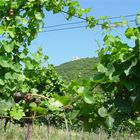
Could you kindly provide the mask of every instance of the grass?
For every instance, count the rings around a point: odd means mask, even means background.
[[[79,131],[73,130],[66,131],[66,129],[62,127],[61,129],[56,128],[52,126],[48,127],[42,124],[41,126],[34,125],[33,128],[31,139],[32,140],[109,140],[138,140],[139,138],[128,132],[123,133],[117,132],[114,134],[109,138],[108,137],[108,136],[104,131],[100,129],[99,132],[100,133],[88,132],[84,132],[83,130]],[[3,129],[2,125],[0,125],[0,140],[25,140],[26,129],[28,128],[24,127],[22,128],[18,125],[8,124],[7,128],[7,132],[5,133]]]

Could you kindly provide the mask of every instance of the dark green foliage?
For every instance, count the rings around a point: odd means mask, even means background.
[[[140,39],[139,41],[140,33],[140,27],[136,28],[128,28],[125,33],[125,36],[129,39],[131,39],[135,41],[135,46],[133,47],[130,46],[125,43],[124,44],[118,36],[107,35],[104,37],[104,41],[105,47],[100,50],[99,49],[99,54],[100,62],[97,66],[98,73],[96,74],[94,78],[94,82],[100,84],[100,86],[104,92],[102,93],[106,96],[114,98],[110,98],[106,103],[111,106],[109,107],[111,108],[107,108],[108,112],[111,114],[115,121],[114,122],[114,127],[124,126],[126,127],[133,126],[133,130],[137,130],[140,131],[139,123],[140,107],[140,78],[139,74],[140,60]]]
[[[139,73],[140,63],[140,39],[139,41],[140,33],[140,28],[128,28],[125,33],[125,36],[129,39],[134,39],[135,43],[134,48],[125,43],[123,43],[119,37],[108,34],[104,37],[104,41],[105,47],[99,50],[99,57],[100,61],[97,65],[97,71],[95,75],[94,73],[93,79],[80,81],[72,81],[69,85],[68,91],[68,95],[71,100],[70,104],[71,108],[67,114],[68,119],[75,124],[83,125],[86,130],[96,129],[102,126],[109,132],[110,130],[123,129],[130,129],[136,132],[140,132],[140,118],[139,120],[140,114],[140,85],[139,87],[140,79]],[[95,90],[99,87],[102,90]]]

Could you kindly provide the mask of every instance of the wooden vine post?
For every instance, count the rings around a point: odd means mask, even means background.
[[[26,118],[27,127],[27,131],[25,136],[25,140],[31,140],[33,127],[33,119],[32,118],[28,118],[27,120]],[[32,115],[30,111],[29,114],[30,115]]]

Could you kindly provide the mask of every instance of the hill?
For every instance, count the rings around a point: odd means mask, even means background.
[[[86,78],[92,77],[95,72],[95,70],[93,70],[94,67],[97,62],[99,62],[98,58],[92,57],[94,58],[83,58],[81,59],[68,62],[55,67],[55,68],[59,75],[61,75],[64,81],[68,82],[74,79],[77,80],[88,79]]]

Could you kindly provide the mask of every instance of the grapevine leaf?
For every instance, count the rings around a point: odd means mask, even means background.
[[[98,109],[98,115],[99,113],[100,117],[104,117],[103,118],[107,116],[107,112],[106,108],[102,107]]]
[[[79,94],[83,94],[85,90],[85,87],[81,86],[77,89],[77,93]]]
[[[109,70],[106,71],[106,75],[109,76],[110,80],[112,78],[112,74],[116,71],[115,70],[114,66],[110,63],[107,65],[107,69]]]
[[[112,129],[113,128],[114,118],[111,117],[113,116],[108,115],[110,116],[107,116],[105,123],[109,129]]]
[[[29,86],[25,84],[22,84],[21,89],[21,90],[23,93],[28,92],[29,92]]]
[[[12,76],[10,72],[9,72],[5,74],[5,79],[12,79]]]
[[[20,64],[16,63],[18,64],[13,64],[11,67],[11,69],[15,71],[16,72],[20,72],[21,71],[21,67]]]
[[[35,15],[35,18],[38,20],[42,20],[42,16],[41,13],[37,12]]]
[[[93,78],[94,82],[98,82],[96,83],[101,82],[105,81],[105,75],[102,73],[98,73],[96,74],[95,74]]]
[[[132,62],[128,69],[124,70],[124,71],[127,77],[129,74],[131,69],[135,66],[136,66],[137,62],[137,60],[136,60],[132,61]]]
[[[63,104],[63,105],[67,105],[70,104],[71,100],[72,100],[70,96],[61,96],[57,98],[55,98]]]
[[[29,104],[29,108],[30,106],[33,110],[34,109],[37,107],[37,104],[34,102],[33,102]]]
[[[3,26],[0,26],[0,34],[4,34],[5,32],[5,30]]]
[[[0,114],[5,115],[8,113],[6,112],[10,110],[10,109],[13,105],[14,104],[10,101],[4,100],[0,100]]]
[[[32,88],[31,91],[31,93],[36,93],[34,94],[38,93],[38,90],[36,88]]]
[[[15,36],[13,32],[14,31],[9,31],[11,30],[7,31],[7,32],[10,36],[12,38],[16,37]]]
[[[115,75],[117,76],[110,77],[110,79],[111,81],[116,83],[120,81],[119,75]]]
[[[46,114],[47,112],[46,113],[46,108],[45,108],[38,106],[37,107],[35,111],[42,114]]]
[[[60,110],[62,109],[60,108],[64,105],[59,101],[57,101],[53,98],[52,97],[49,101],[49,105],[48,106],[50,110],[54,111],[57,110],[55,111]]]
[[[73,110],[75,111],[69,112],[69,116],[71,120],[75,120],[79,113],[79,111],[77,110]]]
[[[40,47],[36,53],[32,53],[32,54],[34,58],[37,62],[40,62],[42,58],[42,52],[41,54],[42,50]]]
[[[25,114],[22,108],[19,107],[18,109],[16,106],[12,108],[10,112],[10,116],[17,120],[21,120],[20,119],[25,116]]]
[[[58,108],[63,106],[63,104],[59,101],[55,101],[50,103],[51,106],[58,107]]]
[[[103,66],[100,62],[97,66],[98,72],[105,73],[107,72],[107,68],[105,66],[104,68],[104,64]]]
[[[24,25],[28,24],[27,23],[27,20],[19,16],[16,16],[16,21],[19,22],[20,22]]]
[[[93,104],[94,103],[93,96],[89,95],[91,94],[85,93],[83,97],[84,101],[88,104]]]
[[[4,81],[5,80],[0,79],[0,85],[4,86],[3,85],[5,84]]]
[[[14,48],[15,43],[13,42],[11,43],[10,43],[4,46],[5,51],[8,52],[12,52]]]
[[[130,39],[137,39],[135,35],[135,30],[132,28],[128,28],[125,33],[125,36]]]

